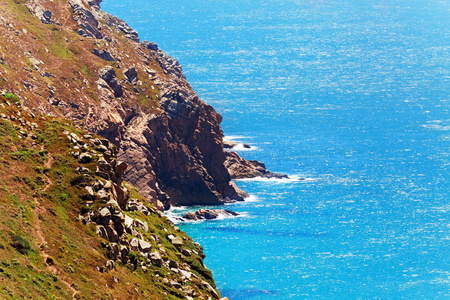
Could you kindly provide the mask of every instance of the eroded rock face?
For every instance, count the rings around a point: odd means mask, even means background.
[[[49,106],[40,102],[34,104],[43,113],[63,114],[67,118],[73,120],[85,129],[107,138],[118,150],[118,156],[128,167],[111,171],[122,172],[123,177],[139,189],[140,193],[160,209],[166,209],[171,205],[215,205],[243,199],[246,195],[231,182],[230,171],[237,168],[224,165],[228,154],[223,151],[223,135],[220,125],[222,118],[212,107],[201,101],[186,80],[179,62],[159,49],[156,44],[148,42],[139,43],[138,34],[124,22],[99,10],[100,0],[69,0],[66,8],[38,0],[29,0],[42,5],[53,5],[54,15],[65,21],[60,30],[74,30],[88,39],[80,38],[89,55],[84,60],[93,62],[86,72],[77,71],[73,76],[74,88],[70,87],[70,96],[65,95],[66,88],[59,89],[49,86]],[[97,176],[108,179],[108,169],[96,171]],[[79,42],[67,39],[67,45]],[[129,38],[125,43],[118,35]],[[39,66],[44,72],[47,63]],[[100,193],[106,200],[108,194]],[[240,165],[246,162],[239,158]]]
[[[103,36],[99,29],[99,23],[91,11],[85,7],[81,0],[70,0],[69,3],[70,7],[74,10],[74,20],[77,21],[79,26],[78,33],[83,36],[87,37],[91,37],[102,40]]]
[[[231,182],[230,175],[224,165],[225,157],[222,146],[222,132],[219,125],[221,118],[212,107],[201,102],[195,94],[180,90],[175,91],[167,90],[163,95],[161,103],[167,114],[159,116],[140,114],[133,119],[128,125],[128,132],[120,146],[119,158],[134,167],[126,170],[125,178],[137,186],[143,195],[161,202],[167,208],[168,203],[176,205],[222,204],[229,201],[243,199]],[[163,191],[169,196],[164,196]]]
[[[232,179],[253,178],[259,177],[268,178],[286,179],[290,178],[287,175],[279,174],[271,172],[266,169],[265,164],[258,161],[252,160],[246,160],[240,157],[236,152],[225,151],[226,158],[225,165],[229,172]]]
[[[52,19],[52,13],[50,10],[46,9],[38,2],[33,0],[29,0],[26,4],[30,12],[41,20],[42,23],[47,24],[53,24],[54,22]]]

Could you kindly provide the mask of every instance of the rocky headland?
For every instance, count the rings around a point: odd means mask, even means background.
[[[214,205],[243,200],[243,193],[231,182],[233,178],[254,177],[258,172],[265,176],[272,176],[261,164],[256,165],[224,150],[223,133],[220,127],[222,117],[210,106],[202,102],[186,80],[179,63],[150,42],[140,42],[138,34],[124,22],[100,10],[100,1],[64,0],[47,1],[41,0],[9,1],[0,6],[1,49],[0,88],[21,97],[23,105],[29,112],[63,117],[72,120],[83,128],[106,138],[117,147],[119,158],[130,166],[125,170],[124,178],[138,188],[140,192],[160,210],[168,209],[172,205]]]
[[[222,118],[212,107],[200,100],[183,75],[181,65],[152,42],[141,42],[137,33],[123,21],[100,10],[100,0],[4,0],[0,4],[0,87],[2,92],[0,110],[0,204],[3,212],[0,240],[0,271],[7,279],[0,281],[1,288],[10,298],[61,299],[220,299],[211,273],[203,263],[204,255],[200,246],[163,216],[162,211],[173,205],[217,205],[244,200],[248,195],[233,183],[234,178],[283,176],[268,172],[261,163],[240,158],[225,142],[220,125]],[[203,210],[189,217],[200,219],[210,219],[229,212]]]
[[[0,255],[0,288],[7,299],[220,299],[220,294],[216,289],[212,274],[203,263],[204,255],[203,248],[184,233],[143,197],[137,193],[137,189],[122,179],[128,165],[118,159],[116,146],[104,138],[87,132],[64,119],[30,114],[21,108],[20,98],[8,92],[0,97],[0,202],[1,216]]]

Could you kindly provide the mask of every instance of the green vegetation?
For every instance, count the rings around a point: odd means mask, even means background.
[[[12,237],[12,241],[11,245],[18,251],[23,254],[27,254],[32,250],[30,242],[25,238],[20,235],[17,234]]]
[[[22,104],[21,103],[18,96],[15,95],[11,93],[5,93],[1,95],[8,100],[12,101],[18,104]]]
[[[106,247],[107,241],[96,235],[96,224],[83,225],[79,215],[97,217],[101,208],[108,206],[97,198],[88,197],[94,204],[86,205],[87,190],[83,187],[103,178],[95,176],[96,161],[82,165],[90,170],[82,175],[75,170],[81,163],[70,154],[73,145],[63,132],[67,131],[82,136],[86,133],[67,120],[49,117],[32,117],[16,105],[2,105],[0,109],[0,115],[7,116],[7,120],[0,117],[0,218],[0,299],[69,299],[73,297],[80,299],[177,299],[185,298],[185,292],[169,284],[170,279],[182,282],[180,276],[166,267],[152,264],[147,256],[142,255],[140,251],[129,251],[127,263],[117,260],[112,271],[104,267],[110,255]],[[185,285],[199,295],[208,290],[203,280],[215,287],[210,271],[203,264],[203,255],[201,247],[194,245],[193,240],[160,215],[137,191],[135,187],[125,183],[131,198],[147,204],[150,212],[123,212],[129,216],[146,223],[149,230],[135,227],[136,235],[152,244],[152,251],[157,250],[164,261],[174,260],[179,266],[189,264],[193,277]],[[180,251],[168,240],[170,235],[182,237],[184,249],[192,252],[191,256],[182,258]]]

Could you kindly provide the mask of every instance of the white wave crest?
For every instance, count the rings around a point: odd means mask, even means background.
[[[318,181],[318,179],[317,178],[313,178],[305,177],[298,175],[288,175],[289,178],[273,178],[259,177],[249,178],[237,179],[234,181],[253,181],[262,182],[281,183],[309,183]]]
[[[251,145],[247,143],[241,142],[242,140],[246,140],[247,138],[243,136],[225,136],[224,139],[225,142],[236,143],[230,150],[237,151],[253,151],[258,149],[258,147]]]

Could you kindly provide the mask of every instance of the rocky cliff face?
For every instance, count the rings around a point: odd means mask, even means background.
[[[88,133],[65,119],[39,116],[26,113],[21,107],[20,98],[13,94],[7,93],[0,96],[0,211],[0,273],[6,280],[0,280],[0,288],[5,298],[22,299],[219,299],[220,295],[216,289],[211,273],[204,264],[203,248],[168,220],[163,214],[136,192],[135,188],[121,180],[128,165],[117,159],[117,147],[105,139]]]
[[[224,164],[226,156],[223,150],[223,134],[220,127],[221,117],[212,107],[201,101],[186,81],[179,63],[159,49],[155,43],[140,42],[136,32],[124,22],[99,10],[100,1],[64,0],[47,1],[41,0],[29,0],[24,3],[12,1],[3,6],[0,20],[1,36],[3,42],[0,75],[4,78],[0,83],[0,88],[21,96],[24,105],[29,111],[66,117],[88,130],[103,136],[117,146],[119,158],[130,166],[124,176],[161,210],[171,205],[220,204],[230,201],[243,200],[242,193],[232,182],[228,171]]]

